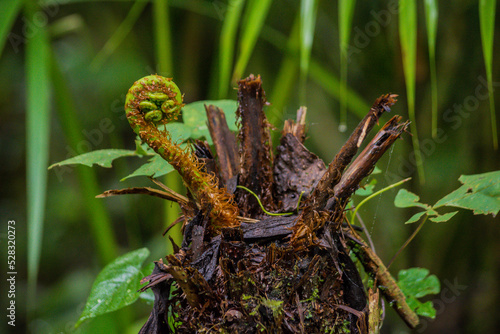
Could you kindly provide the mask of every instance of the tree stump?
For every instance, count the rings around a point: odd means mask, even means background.
[[[296,121],[287,120],[274,156],[269,132],[270,126],[262,109],[267,104],[260,76],[251,76],[239,82],[238,111],[240,129],[237,138],[229,131],[223,111],[214,106],[206,106],[209,128],[216,152],[211,152],[209,146],[199,141],[195,146],[195,153],[206,169],[218,179],[218,185],[234,198],[239,210],[239,226],[215,231],[209,228],[209,212],[192,201],[180,202],[185,220],[183,244],[179,247],[174,245],[175,253],[155,263],[154,272],[142,281],[148,283],[142,290],[151,288],[156,296],[150,317],[139,333],[374,333],[380,322],[379,287],[381,292],[410,327],[418,325],[418,318],[407,306],[403,295],[382,263],[345,219],[345,206],[363,178],[369,175],[380,158],[408,126],[408,122],[400,123],[401,117],[395,116],[386,123],[361,153],[354,159],[363,141],[382,115],[396,102],[396,95],[387,94],[378,98],[332,162],[327,166],[302,144],[306,135],[306,108],[299,108]],[[366,290],[356,266],[350,256],[351,250],[374,280],[376,286]]]

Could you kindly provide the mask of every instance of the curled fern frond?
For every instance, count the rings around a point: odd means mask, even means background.
[[[183,97],[178,87],[170,78],[166,78],[156,75],[150,75],[139,80],[130,88],[126,97],[125,110],[127,118],[132,128],[140,137],[147,144],[174,167],[180,174],[184,183],[201,205],[202,209],[210,210],[211,226],[215,228],[236,226],[238,223],[236,219],[238,211],[232,197],[223,188],[219,188],[217,178],[203,171],[203,164],[195,157],[190,146],[184,149],[174,142],[167,130],[160,130],[157,126],[176,120],[179,116],[183,105]]]

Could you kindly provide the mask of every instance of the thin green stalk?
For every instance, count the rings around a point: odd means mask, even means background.
[[[36,287],[42,248],[43,230],[45,211],[47,187],[47,171],[49,156],[50,128],[50,99],[51,93],[50,89],[49,66],[50,42],[45,27],[39,27],[36,34],[26,41],[26,80],[27,84],[26,101],[26,145],[27,201],[27,263],[29,307],[33,307],[36,303]],[[27,20],[31,21],[38,11],[38,7],[35,1],[26,1],[25,13]]]
[[[436,67],[435,52],[436,40],[438,21],[438,4],[437,0],[425,0],[425,12],[427,32],[428,49],[429,53],[430,69],[431,86],[432,110],[432,135],[434,138],[437,136],[438,110],[438,97],[437,82]]]
[[[339,34],[340,54],[340,69],[341,79],[339,96],[340,94],[340,112],[339,131],[344,132],[346,129],[347,107],[346,102],[347,72],[348,64],[347,51],[349,44],[354,9],[356,1],[354,0],[339,0],[338,7]]]
[[[361,206],[373,198],[379,195],[388,190],[398,186],[412,179],[411,178],[411,177],[405,179],[390,185],[378,191],[363,199],[356,207],[352,215],[351,222],[351,224],[354,224],[355,218],[357,213]]]
[[[154,0],[152,8],[153,20],[153,29],[155,33],[155,46],[157,66],[157,72],[165,76],[173,76],[173,63],[171,49],[171,37],[169,7],[169,0]]]
[[[257,200],[260,207],[264,213],[270,216],[283,216],[292,215],[293,213],[294,212],[282,213],[273,213],[266,210],[263,205],[258,196],[251,190],[246,187],[239,185],[236,187],[246,191],[253,195],[256,199]],[[299,201],[302,197],[302,192],[299,199]],[[300,201],[297,205],[297,209],[299,206]]]
[[[81,188],[81,193],[84,202],[87,207],[87,211],[90,217],[89,222],[92,235],[97,247],[100,260],[103,265],[112,262],[118,255],[118,245],[113,232],[112,223],[102,200],[96,199],[95,196],[102,192],[99,188],[97,178],[94,169],[83,167],[74,167],[77,172]],[[73,100],[69,89],[69,85],[65,79],[54,55],[52,58],[52,81],[56,92],[55,99],[59,118],[68,143],[71,147],[75,147],[85,140],[81,132],[81,128],[77,116],[78,112]]]
[[[113,53],[124,40],[131,30],[142,12],[148,1],[136,1],[133,5],[125,19],[123,20],[114,33],[104,46],[98,53],[93,60],[90,65],[91,69],[95,71],[99,70],[108,57]]]
[[[234,52],[236,35],[238,27],[240,21],[241,13],[245,3],[245,0],[230,0],[225,15],[220,36],[219,55],[219,64],[218,62],[219,69],[218,96],[219,99],[223,99],[227,97],[228,88],[229,88],[231,80],[231,69],[233,65]]]
[[[165,221],[165,227],[169,227],[171,223],[178,219],[181,212],[178,205],[169,201],[165,201],[164,213]],[[169,188],[178,193],[181,193],[181,189],[183,189],[182,180],[179,174],[172,172],[164,176],[164,182]],[[178,228],[171,228],[168,232],[168,234],[179,246],[182,241],[182,233],[180,227],[180,223]],[[169,240],[167,243],[167,254],[174,254],[173,249]]]
[[[417,13],[416,0],[399,0],[399,32],[401,48],[407,95],[408,111],[411,122],[410,127],[411,127],[413,148],[420,182],[421,184],[425,183],[425,176],[423,166],[423,160],[421,154],[416,120],[415,111],[416,60],[417,26]]]
[[[154,17],[153,26],[155,33],[155,41],[156,61],[158,65],[159,72],[168,74],[173,77],[173,66],[170,24],[169,6],[167,0],[155,0],[152,8]],[[164,209],[164,220],[165,226],[169,226],[174,221],[178,218],[180,211],[178,206],[165,200]],[[175,173],[169,173],[164,178],[164,183],[168,185],[174,191],[179,192],[182,187],[180,176]],[[179,244],[182,239],[182,235],[180,229],[171,229],[168,234]],[[174,252],[171,244],[168,240],[167,245],[167,253],[170,254]]]
[[[422,228],[427,220],[428,216],[429,215],[425,215],[425,217],[418,227],[400,248],[393,257],[390,261],[388,265],[387,264],[387,269],[389,269],[392,264],[399,255],[408,245],[415,237],[419,232]]]
[[[494,36],[495,20],[496,0],[480,0],[479,5],[480,27],[483,52],[488,84],[489,98],[493,142],[493,146],[496,151],[498,148],[498,138],[493,90],[492,63],[493,65],[493,50]]]

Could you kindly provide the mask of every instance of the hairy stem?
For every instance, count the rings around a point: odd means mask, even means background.
[[[203,171],[203,166],[189,148],[183,150],[178,144],[173,142],[170,135],[166,129],[162,131],[158,129],[157,125],[164,124],[175,120],[179,117],[183,102],[182,95],[179,89],[171,79],[152,74],[136,81],[127,94],[125,108],[127,118],[134,132],[157,153],[174,167],[182,177],[184,183],[204,210],[210,210],[211,224],[215,227],[230,227],[238,224],[236,218],[238,210],[233,202],[233,198],[223,189],[219,188],[216,178]]]

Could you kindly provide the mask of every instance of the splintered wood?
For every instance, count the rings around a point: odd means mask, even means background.
[[[239,209],[239,226],[211,229],[211,208],[201,205],[190,194],[182,196],[159,184],[162,189],[138,188],[108,191],[101,196],[138,193],[146,194],[177,202],[183,207],[185,226],[182,246],[173,245],[176,253],[156,262],[154,272],[142,281],[148,283],[142,290],[151,288],[156,296],[150,317],[139,333],[194,333],[198,332],[231,333],[337,333],[347,330],[351,333],[367,333],[380,324],[379,309],[379,291],[412,329],[418,324],[418,317],[408,306],[404,296],[383,263],[345,220],[345,206],[364,178],[370,175],[376,163],[408,127],[408,122],[401,122],[401,117],[395,115],[381,128],[356,158],[371,130],[396,101],[397,94],[386,94],[377,99],[328,167],[304,146],[307,108],[299,108],[296,121],[286,120],[280,141],[273,158],[269,124],[263,111],[267,103],[260,76],[251,76],[238,82],[238,115],[240,128],[237,136],[230,132],[223,110],[211,105],[205,105],[214,151],[205,143],[196,141],[194,153],[205,166],[204,172],[211,174]],[[376,287],[366,289],[357,267],[350,255],[351,250],[375,281]],[[175,321],[168,319],[175,315]]]

